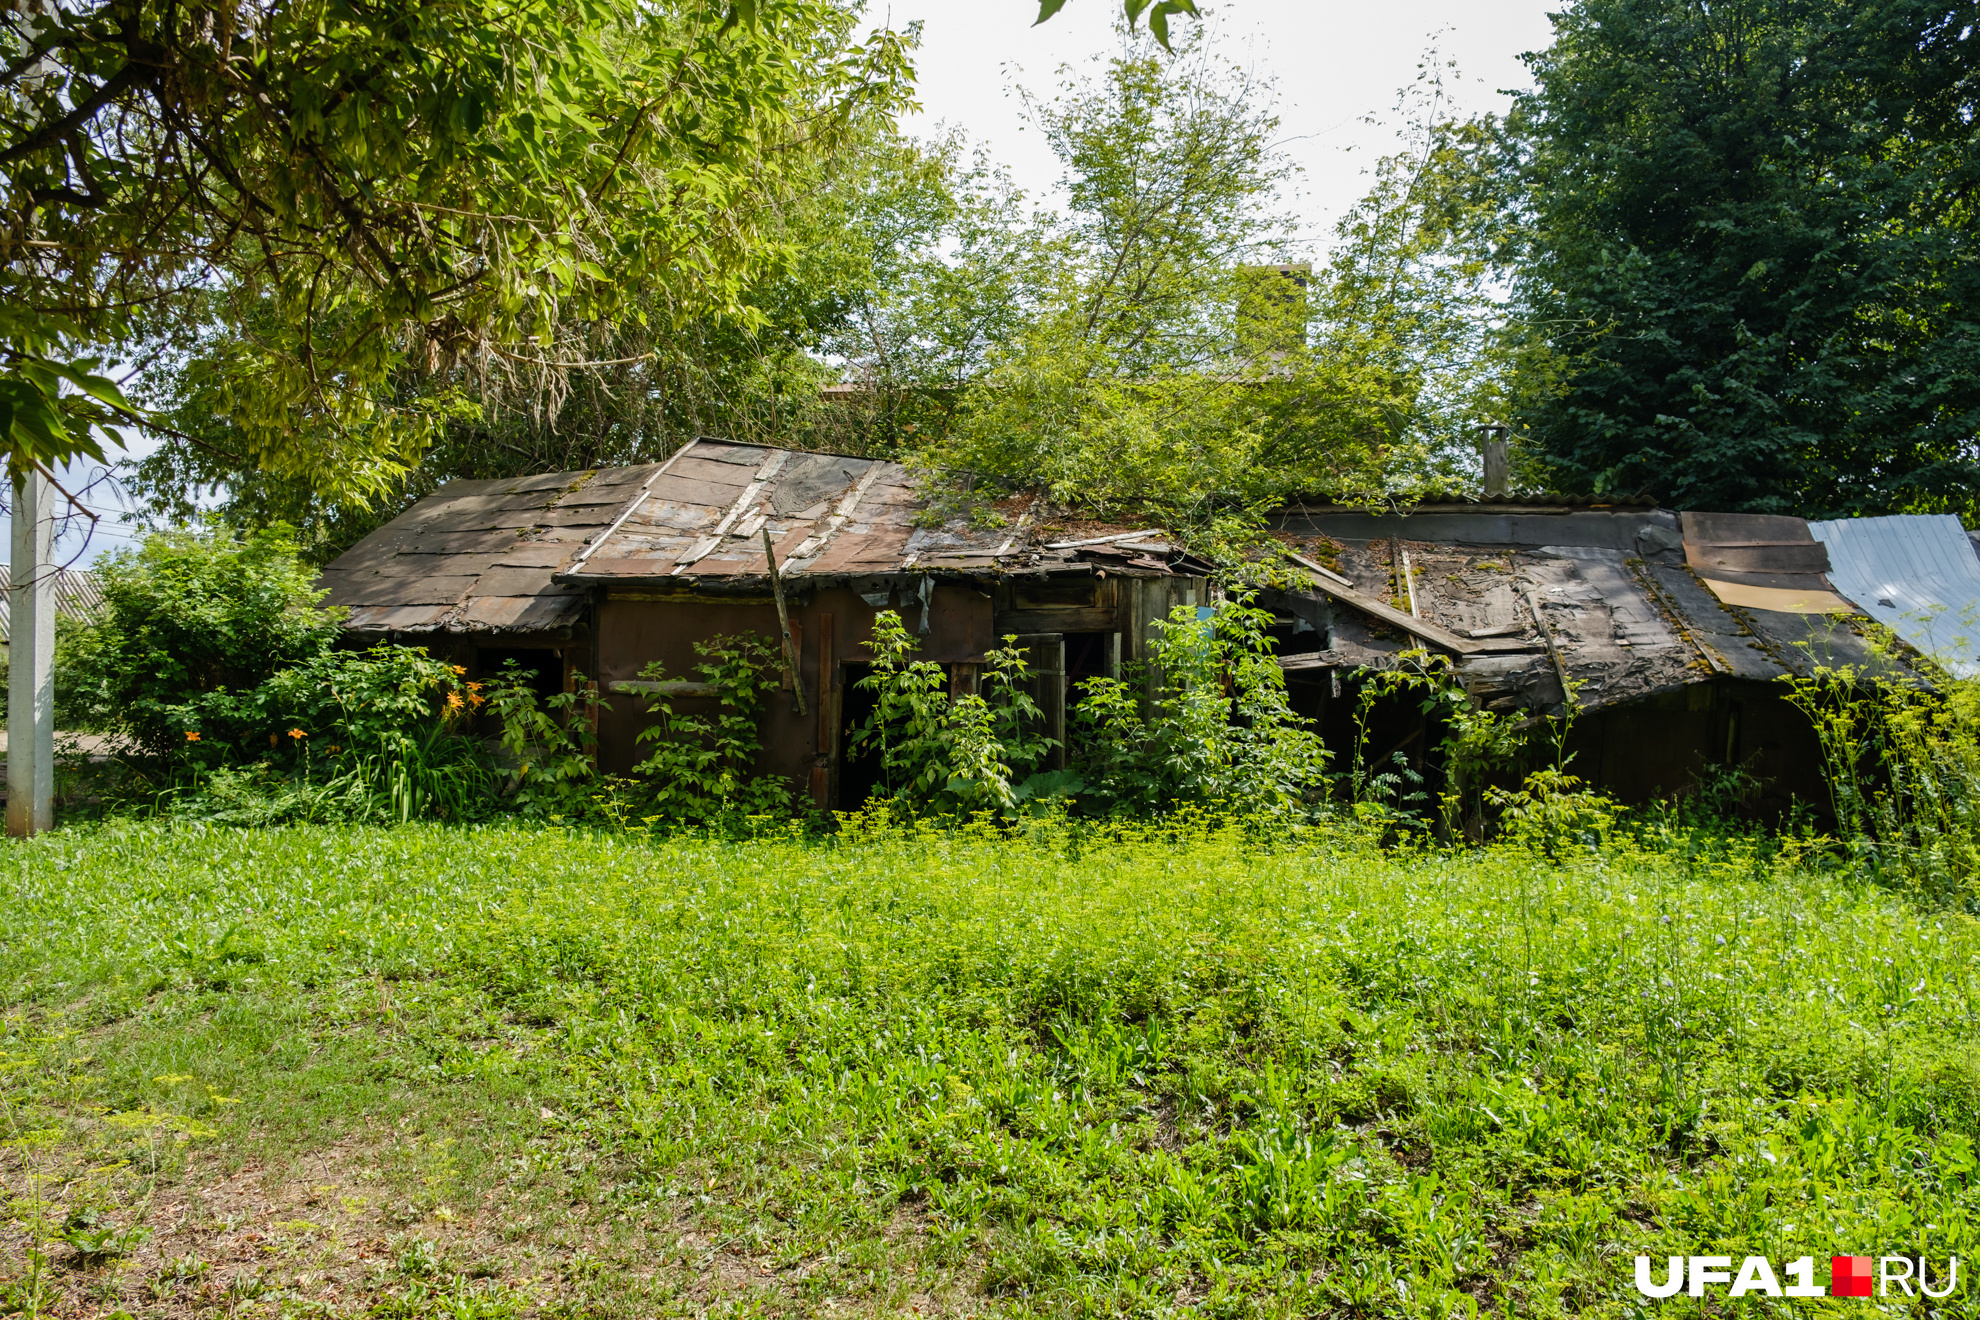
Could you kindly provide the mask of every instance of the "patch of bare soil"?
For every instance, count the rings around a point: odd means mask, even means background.
[[[443,1176],[450,1140],[423,1140],[377,1124],[271,1167],[229,1165],[224,1150],[177,1142],[157,1159],[95,1163],[75,1148],[15,1146],[0,1161],[11,1218],[0,1225],[0,1312],[73,1320],[205,1320],[215,1316],[586,1317],[704,1314],[713,1306],[750,1299],[759,1313],[827,1315],[973,1315],[981,1300],[966,1283],[981,1262],[956,1260],[965,1272],[918,1260],[922,1229],[916,1215],[898,1210],[876,1242],[849,1245],[845,1252],[785,1260],[745,1233],[727,1232],[674,1202],[646,1203],[637,1213],[609,1214],[540,1172],[572,1155],[545,1137],[475,1194],[460,1194],[460,1181]]]

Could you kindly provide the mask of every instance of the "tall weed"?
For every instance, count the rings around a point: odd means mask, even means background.
[[[760,727],[765,699],[777,686],[781,660],[764,639],[751,635],[721,635],[693,645],[701,660],[694,668],[717,702],[714,713],[681,713],[663,688],[646,698],[646,712],[659,718],[637,736],[651,752],[634,770],[634,792],[656,816],[676,824],[732,823],[753,815],[789,815],[793,800],[792,785],[784,777],[756,774],[756,762],[761,751]],[[641,679],[661,684],[668,679],[657,660],[641,670]]]
[[[1819,737],[1836,823],[1859,862],[1879,881],[1933,903],[1980,912],[1980,682],[1941,675],[1935,686],[1842,668],[1821,668],[1806,677],[1789,678],[1791,700],[1808,715]]]
[[[940,664],[914,659],[918,644],[894,610],[877,615],[870,643],[874,671],[860,683],[875,694],[875,709],[851,741],[852,753],[875,752],[881,764],[883,797],[911,809],[964,816],[983,811],[1009,815],[1019,807],[1019,788],[1057,744],[1038,731],[1042,712],[1025,687],[1032,674],[1023,652],[1010,645],[986,652],[979,693],[950,694],[948,676]]]

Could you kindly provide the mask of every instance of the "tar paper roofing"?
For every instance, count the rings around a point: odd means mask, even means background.
[[[1880,661],[1849,624],[1850,605],[1831,592],[1821,574],[1828,561],[1802,520],[1744,515],[1706,515],[1637,508],[1603,511],[1529,506],[1407,513],[1346,510],[1282,510],[1276,520],[1280,533],[1306,564],[1314,592],[1334,602],[1325,650],[1281,659],[1290,678],[1302,670],[1393,666],[1401,652],[1424,643],[1453,656],[1464,684],[1489,708],[1601,707],[1716,678],[1766,681],[1827,666],[1881,669]]]
[[[781,572],[798,579],[845,580],[906,572],[975,574],[1089,572],[1098,567],[1129,575],[1209,572],[1156,530],[1131,529],[1069,541],[1049,540],[1035,502],[1000,526],[984,526],[961,513],[941,517],[925,496],[923,477],[898,462],[702,439],[693,440],[661,464],[448,484],[351,548],[324,570],[327,604],[349,608],[347,626],[360,631],[523,632],[567,627],[585,616],[590,586],[671,580],[709,590],[759,584],[768,573],[762,538],[767,530]]]

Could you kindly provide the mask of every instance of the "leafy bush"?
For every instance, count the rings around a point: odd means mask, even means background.
[[[271,678],[261,691],[263,709],[280,716],[287,729],[270,735],[271,749],[288,740],[291,756],[305,777],[317,766],[353,780],[371,815],[402,821],[430,815],[466,820],[484,812],[494,785],[487,755],[478,740],[466,736],[469,717],[484,703],[480,684],[463,682],[464,670],[429,657],[424,649],[382,644],[364,652],[326,651]]]
[[[1422,828],[1426,822],[1410,808],[1428,805],[1421,772],[1398,750],[1384,766],[1367,760],[1367,737],[1376,703],[1386,697],[1414,694],[1427,722],[1445,731],[1437,746],[1444,774],[1443,790],[1437,803],[1435,826],[1441,838],[1465,837],[1476,843],[1487,835],[1486,806],[1505,809],[1512,800],[1487,781],[1523,763],[1528,751],[1527,731],[1516,717],[1479,707],[1458,678],[1451,658],[1418,649],[1399,654],[1394,668],[1366,673],[1359,689],[1353,719],[1355,734],[1352,763],[1344,778],[1357,817],[1395,827]],[[1566,764],[1560,746],[1568,725],[1562,720],[1554,725],[1558,769]],[[1556,795],[1560,786],[1549,780],[1542,792]]]
[[[947,675],[939,664],[912,659],[918,645],[894,610],[878,614],[869,646],[874,655],[873,673],[859,683],[876,694],[876,708],[851,742],[853,752],[879,751],[885,797],[916,809],[965,814],[987,809],[1007,813],[1016,809],[1021,794],[1012,785],[1037,767],[1057,743],[1035,732],[1042,713],[1023,686],[1031,675],[1022,651],[1009,647],[987,651],[980,693],[949,696]]]
[[[480,684],[464,682],[462,669],[433,659],[421,648],[381,645],[366,651],[324,651],[236,696],[235,710],[249,711],[272,730],[251,760],[239,746],[192,740],[162,775],[140,778],[153,809],[222,823],[260,825],[295,820],[403,821],[431,816],[464,821],[484,815],[493,807],[498,778],[480,740],[469,735],[469,718],[484,702]]]
[[[487,708],[501,724],[500,744],[509,761],[502,789],[514,807],[527,815],[569,815],[584,802],[584,792],[597,777],[591,715],[594,700],[580,674],[573,689],[540,702],[530,683],[535,674],[508,660],[502,673],[486,683]]]
[[[1501,825],[1504,838],[1527,846],[1552,861],[1559,862],[1571,846],[1594,848],[1605,840],[1621,811],[1616,801],[1589,789],[1583,780],[1556,766],[1541,768],[1526,776],[1519,789],[1486,788],[1485,799],[1503,812]]]
[[[792,801],[791,785],[785,778],[752,773],[761,748],[760,729],[765,695],[779,684],[780,658],[764,639],[751,635],[721,635],[693,645],[702,662],[693,667],[718,701],[718,714],[679,714],[664,690],[647,699],[647,712],[660,716],[658,722],[640,732],[638,741],[651,746],[651,754],[634,769],[657,814],[677,823],[709,824],[751,815],[788,814]],[[655,661],[640,671],[643,681],[667,682],[662,663]]]
[[[154,534],[100,566],[106,608],[97,621],[76,631],[67,650],[73,690],[90,726],[126,734],[139,756],[137,785],[151,808],[213,820],[260,824],[284,820],[474,818],[490,807],[497,783],[487,753],[468,733],[469,718],[484,701],[478,684],[463,682],[464,671],[428,656],[423,649],[384,645],[362,652],[338,650],[339,613],[325,609],[288,528],[277,526],[240,537],[220,528]]]
[[[1243,599],[1231,599],[1200,614],[1195,607],[1179,606],[1158,627],[1152,647],[1156,689],[1144,712],[1139,694],[1147,670],[1134,665],[1123,677],[1086,679],[1073,712],[1079,768],[1102,802],[1115,809],[1160,810],[1184,804],[1214,805],[1246,813],[1285,813],[1317,803],[1324,790],[1328,752],[1308,723],[1290,710],[1282,672],[1265,631],[1272,617]]]
[[[68,653],[76,702],[89,726],[127,734],[142,752],[169,762],[206,766],[254,761],[282,730],[282,715],[270,709],[264,684],[281,671],[319,659],[331,650],[339,631],[337,614],[320,608],[311,570],[300,562],[291,530],[279,525],[238,537],[224,530],[160,532],[147,536],[136,548],[109,555],[97,568],[105,603],[101,619],[78,632]]]

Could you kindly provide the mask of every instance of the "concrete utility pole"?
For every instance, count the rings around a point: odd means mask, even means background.
[[[9,836],[24,837],[53,827],[54,696],[53,667],[56,597],[56,577],[53,556],[54,491],[48,479],[40,473],[32,473],[14,483],[11,570],[9,589],[8,794],[6,828]]]

